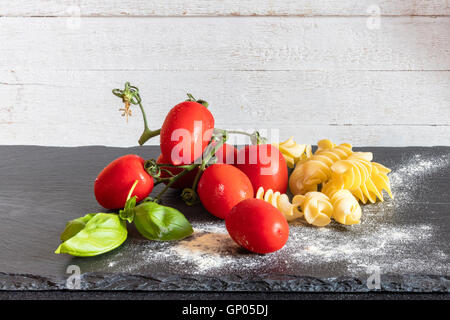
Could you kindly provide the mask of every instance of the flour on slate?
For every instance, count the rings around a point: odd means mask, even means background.
[[[449,265],[448,252],[428,250],[427,245],[433,238],[435,233],[432,226],[425,223],[402,225],[395,225],[396,208],[406,204],[414,200],[413,193],[420,186],[420,182],[429,174],[435,174],[442,168],[448,165],[449,158],[436,158],[416,155],[393,167],[389,176],[395,198],[363,206],[362,224],[354,226],[343,226],[333,222],[328,227],[320,228],[313,227],[300,220],[290,224],[290,235],[286,246],[276,253],[265,255],[252,254],[237,246],[228,235],[223,221],[192,222],[195,232],[191,237],[177,242],[158,242],[135,239],[122,250],[133,250],[133,261],[122,262],[120,252],[107,258],[106,265],[108,271],[129,273],[144,272],[156,264],[169,273],[186,274],[218,275],[235,273],[240,274],[277,273],[317,276],[324,270],[332,270],[336,265],[336,276],[350,276],[370,273],[372,268],[379,268],[382,273],[421,274],[448,274],[450,270]],[[417,242],[421,249],[417,251]],[[431,267],[428,261],[434,261]]]
[[[434,174],[448,165],[450,161],[449,157],[445,156],[440,158],[432,157],[426,157],[421,154],[417,154],[404,163],[400,164],[398,167],[392,168],[392,172],[388,175],[390,180],[396,202],[407,201],[413,201],[412,197],[413,191],[421,186],[421,181],[427,177],[427,175]]]

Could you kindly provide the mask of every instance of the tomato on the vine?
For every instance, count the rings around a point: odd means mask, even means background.
[[[271,189],[274,191],[278,191],[281,193],[286,193],[288,182],[288,173],[286,161],[280,151],[275,146],[268,144],[264,144],[262,145],[248,145],[238,151],[236,167],[238,168],[247,175],[252,183],[255,193],[261,185],[266,190]]]
[[[198,168],[196,168],[189,172],[180,178],[175,181],[171,186],[171,188],[177,189],[192,188],[195,177],[198,172]],[[161,167],[161,168],[170,171],[174,176],[182,172],[184,168],[174,167]],[[171,164],[170,159],[166,159],[164,155],[160,154],[156,161],[157,164]],[[170,174],[169,174],[163,170],[161,170],[160,178],[170,178]],[[166,181],[163,183],[167,184],[168,182]]]
[[[250,251],[263,254],[273,252],[282,248],[288,240],[289,232],[289,227],[285,218],[281,212],[271,204],[263,200],[253,198],[241,201],[230,211],[226,220],[226,227],[229,234],[236,243]]]
[[[124,207],[129,191],[137,179],[138,182],[131,196],[137,196],[137,201],[143,201],[151,192],[154,185],[154,179],[146,171],[144,167],[144,159],[136,155],[130,154],[116,159],[103,169],[95,180],[94,187],[94,191],[96,199],[101,206],[107,209],[118,209]]]
[[[203,105],[194,101],[184,101],[171,109],[167,115],[160,131],[160,143],[161,151],[167,159],[171,159],[171,163],[178,165],[183,163],[188,164],[193,163],[195,159],[200,158],[211,139],[214,127],[214,118],[210,111]]]
[[[207,168],[202,175],[198,184],[197,192],[201,202],[208,212],[222,219],[225,219],[230,211],[236,204],[245,199],[252,198],[254,193],[252,185],[250,181],[246,175],[234,166],[226,164],[214,164]]]

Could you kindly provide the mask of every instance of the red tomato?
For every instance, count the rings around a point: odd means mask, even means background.
[[[144,200],[152,191],[154,184],[153,178],[145,171],[144,166],[145,159],[133,154],[123,156],[114,160],[106,167],[102,170],[96,179],[94,185],[94,191],[96,199],[100,205],[107,209],[118,209],[124,207],[129,191],[136,180],[139,181],[134,190],[131,196],[137,196],[137,201]]]
[[[242,201],[232,208],[226,219],[226,228],[231,237],[236,243],[250,251],[263,254],[273,252],[282,248],[288,240],[289,232],[289,226],[284,216],[279,210],[269,203],[263,200],[253,198]]]
[[[275,147],[269,144],[263,145],[248,145],[238,151],[236,167],[245,173],[249,178],[252,183],[255,193],[261,185],[266,190],[271,189],[274,191],[278,191],[281,193],[286,193],[288,182],[288,173],[286,161],[280,151]]]
[[[217,217],[225,219],[232,208],[241,201],[253,197],[253,190],[251,182],[246,175],[234,166],[226,164],[214,164],[207,168],[202,175],[198,184],[197,192],[202,203],[206,210]]]
[[[200,157],[211,139],[214,127],[214,119],[211,113],[206,107],[199,103],[191,101],[185,101],[172,108],[167,115],[161,128],[160,139],[161,152],[166,158],[171,159],[171,163],[178,165],[182,163],[188,164],[194,162],[194,160]]]
[[[234,146],[224,143],[216,152],[217,162],[215,163],[222,164],[236,164],[237,150]]]
[[[198,167],[177,180],[174,184],[172,184],[171,188],[177,189],[192,188],[193,183],[195,179],[195,177],[198,171]],[[160,154],[156,162],[159,164],[171,164],[170,160],[166,159],[165,158],[163,154]],[[167,167],[161,167],[165,169],[166,169],[175,175],[183,171],[183,168]],[[161,177],[164,178],[169,177],[169,174],[163,171],[161,171]]]

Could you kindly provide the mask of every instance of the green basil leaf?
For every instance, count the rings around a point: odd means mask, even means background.
[[[126,222],[120,219],[118,215],[105,213],[97,213],[92,216],[85,224],[84,228],[80,230],[74,235],[62,243],[54,253],[66,253],[74,256],[85,257],[98,255],[112,250],[118,247],[126,240],[127,236]]]
[[[162,241],[171,240],[180,240],[192,234],[193,230],[191,225],[181,212],[173,208],[163,206],[154,202],[145,202],[135,207],[135,212],[134,223],[139,232],[145,237],[151,240],[158,240]]]
[[[86,224],[95,214],[88,214],[84,216],[67,222],[66,226],[60,237],[61,241],[65,241],[71,238],[77,234],[80,231],[85,228]]]

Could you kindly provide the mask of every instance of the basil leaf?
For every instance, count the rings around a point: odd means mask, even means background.
[[[120,219],[118,215],[105,213],[96,213],[85,224],[85,226],[74,235],[61,244],[54,253],[66,253],[74,256],[85,257],[98,255],[112,250],[118,247],[126,240],[127,236],[126,222]]]
[[[173,208],[160,205],[154,202],[145,202],[135,207],[135,212],[134,223],[139,232],[145,237],[151,240],[159,240],[163,241],[170,240],[180,240],[192,234],[193,230],[191,225],[181,212]]]
[[[71,238],[77,234],[80,231],[85,228],[86,224],[95,214],[88,214],[84,216],[67,222],[66,226],[60,237],[61,241],[65,241]]]

